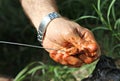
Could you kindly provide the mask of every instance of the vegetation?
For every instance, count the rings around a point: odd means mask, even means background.
[[[43,49],[41,49],[29,47],[4,44],[0,42],[0,74],[9,75],[7,76],[15,77],[15,81],[21,81],[28,80],[35,81],[39,80],[46,81],[76,81],[81,79],[85,77],[92,72],[93,69],[96,62],[89,65],[85,65],[80,68],[72,68],[64,66],[62,66],[56,63],[50,59],[47,52]],[[101,48],[102,54],[112,57],[116,59],[120,58],[120,14],[119,16],[120,12],[118,9],[120,8],[119,2],[120,4],[120,0],[83,0],[58,0],[58,2],[57,2],[60,12],[63,16],[67,17],[72,20],[89,29],[94,33],[95,37],[99,44]],[[25,15],[18,0],[0,0],[0,41],[5,41],[21,43],[33,45],[41,46],[39,42],[37,41],[36,36],[36,31],[29,20]]]

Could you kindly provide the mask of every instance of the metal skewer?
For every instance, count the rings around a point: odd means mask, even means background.
[[[54,50],[58,51],[57,49],[49,48],[45,48],[41,46],[32,45],[28,44],[18,43],[5,41],[0,41],[1,44],[6,44],[15,45],[22,46],[35,48],[44,49],[50,50]],[[64,51],[65,50],[61,50],[59,51]]]

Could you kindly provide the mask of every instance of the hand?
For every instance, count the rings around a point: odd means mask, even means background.
[[[88,64],[94,61],[99,57],[100,53],[100,49],[96,41],[95,40],[93,35],[92,32],[85,28],[72,21],[68,20],[64,18],[57,18],[53,20],[52,20],[48,26],[47,28],[43,42],[43,46],[46,48],[50,48],[55,49],[57,50],[50,50],[46,49],[49,53],[51,58],[55,61],[61,63],[61,64],[75,67],[78,67],[85,63]]]

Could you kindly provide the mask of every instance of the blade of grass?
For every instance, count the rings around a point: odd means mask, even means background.
[[[17,75],[14,80],[15,81],[16,81],[28,71],[29,67],[36,63],[37,62],[33,62],[31,63],[27,66],[18,74]]]
[[[113,36],[115,36],[119,41],[120,39],[120,18],[118,19],[117,19],[114,25],[114,31]]]
[[[31,78],[30,81],[33,81],[34,77],[36,72],[34,72],[31,74]]]
[[[120,47],[120,44],[118,44],[114,46],[111,51],[113,53],[116,48]]]
[[[98,26],[100,27],[96,27],[91,30],[93,32],[97,30],[109,30],[109,28],[101,26],[102,27]]]
[[[116,18],[114,5],[113,4],[112,11],[112,15],[115,22],[116,20]]]
[[[59,72],[57,71],[58,69],[59,68],[55,68],[54,71],[55,76],[58,78],[59,76]]]
[[[33,66],[35,64],[43,65],[43,63],[39,62],[33,62],[31,63],[27,66],[15,77],[14,81],[20,81],[26,77],[27,75],[31,73],[38,69],[38,65],[34,68],[33,68],[30,70],[29,70],[31,66]],[[42,65],[42,67],[43,67],[43,66]],[[37,69],[36,68],[37,66]],[[39,68],[40,68],[40,67],[39,66]]]
[[[98,10],[101,14],[100,4],[100,0],[98,0],[97,7]]]
[[[27,68],[23,69],[15,78],[14,81],[20,81],[18,80],[22,77],[20,76],[24,76],[25,72],[29,69]]]
[[[120,42],[120,33],[118,32],[119,33],[114,33],[113,36],[115,36]]]
[[[73,21],[75,21],[76,22],[80,20],[90,18],[95,19],[99,19],[97,17],[93,16],[82,16],[80,17]]]
[[[107,23],[103,17],[101,11],[98,10],[95,6],[94,4],[93,7],[97,13],[99,18],[100,18],[100,20],[102,24],[107,26]]]
[[[28,71],[27,74],[32,74],[32,73],[37,71],[38,70],[46,68],[45,66],[37,66],[33,68]]]
[[[120,18],[116,20],[114,27],[114,29],[117,29],[117,27],[120,27]]]
[[[112,28],[110,22],[110,14],[112,7],[114,4],[116,0],[112,0],[112,1],[109,6],[107,13],[107,19],[110,31],[111,29],[112,31]]]
[[[109,0],[103,0],[103,2],[101,4],[101,10],[104,8]]]

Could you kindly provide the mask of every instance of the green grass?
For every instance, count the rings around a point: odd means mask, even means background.
[[[34,62],[32,63],[25,68],[16,76],[15,81],[24,81],[27,77],[27,80],[35,81],[36,80],[49,81],[53,80],[54,81],[66,81],[67,79],[71,79],[75,81],[76,80],[74,76],[73,77],[72,72],[75,70],[73,68],[71,69],[64,66],[63,67],[57,66],[46,65],[40,62]],[[39,74],[38,72],[39,70]]]
[[[85,65],[80,68],[74,68],[70,67],[72,68],[65,66],[56,66],[43,64],[42,62],[34,62],[25,67],[15,78],[14,81],[28,81],[26,80],[31,81],[39,81],[37,80],[42,81],[40,80],[45,81],[74,81],[81,80],[81,79],[86,77],[87,76],[91,73],[92,73],[93,69],[94,69],[95,65],[97,62],[98,61],[94,62],[88,65]]]
[[[106,12],[107,10],[106,15],[104,15],[105,11],[104,14],[101,9],[103,9],[101,6],[101,0],[98,0],[97,7],[94,5],[92,6],[94,7],[96,12],[97,12],[100,22],[102,23],[101,26],[97,27],[91,30],[94,32],[95,30],[99,30],[98,31],[102,29],[104,33],[105,32],[108,32],[104,34],[103,34],[105,38],[104,37],[104,42],[102,43],[105,43],[101,46],[106,48],[104,49],[109,49],[108,53],[103,53],[108,55],[110,56],[116,56],[118,57],[120,52],[118,51],[114,50],[118,47],[119,47],[120,41],[119,43],[120,39],[120,35],[118,31],[119,31],[119,27],[120,23],[119,20],[120,18],[117,18],[116,14],[115,13],[115,9],[114,5],[116,0],[112,0],[108,6],[108,10],[107,8]],[[108,1],[104,1],[103,3],[105,4],[102,6],[105,6]],[[116,51],[116,55],[115,55],[115,51]]]

